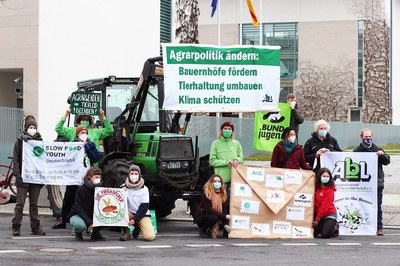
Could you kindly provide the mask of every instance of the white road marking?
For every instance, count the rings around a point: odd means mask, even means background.
[[[199,236],[199,234],[157,234],[157,237],[192,237]]]
[[[363,244],[359,243],[326,243],[327,245],[336,246],[360,246]]]
[[[282,245],[287,246],[316,246],[319,244],[313,243],[282,243]]]
[[[25,253],[28,251],[22,250],[0,250],[0,254],[9,253]]]
[[[192,247],[222,247],[222,245],[218,244],[189,244],[185,246]]]
[[[172,246],[168,245],[154,245],[150,246],[138,246],[136,247],[146,249],[157,248],[172,248]]]
[[[239,244],[233,244],[231,245],[238,246],[250,246],[248,247],[255,246],[268,246],[271,244],[261,243],[256,244],[258,243],[241,243]]]
[[[392,246],[390,245],[395,246],[400,245],[400,243],[370,243],[373,245],[382,246],[386,246],[387,245],[388,246]]]
[[[55,239],[68,238],[72,238],[75,236],[34,236],[30,237],[13,237],[10,239],[17,240],[27,240],[44,239]]]
[[[96,250],[105,250],[120,249],[125,249],[125,247],[121,246],[104,246],[102,247],[88,247],[89,249]]]

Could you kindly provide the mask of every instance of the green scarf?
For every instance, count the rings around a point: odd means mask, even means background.
[[[287,144],[286,141],[287,140],[282,140],[282,143],[285,150],[287,154],[290,154],[295,147],[296,147],[296,143],[291,143]]]

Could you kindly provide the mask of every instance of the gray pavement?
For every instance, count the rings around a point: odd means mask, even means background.
[[[391,162],[388,166],[384,166],[385,178],[385,186],[383,200],[383,222],[385,227],[389,227],[400,228],[400,155],[393,155],[391,158]],[[186,202],[181,200],[176,200],[176,207],[171,214],[165,218],[169,219],[177,219],[190,220],[191,218],[188,211]],[[0,213],[12,213],[16,204],[6,204],[4,205],[0,205]],[[245,164],[252,165],[269,166],[270,162],[264,161],[246,161]],[[52,215],[51,210],[47,207],[43,207],[38,210],[41,215]],[[25,203],[24,213],[28,214],[29,203]]]

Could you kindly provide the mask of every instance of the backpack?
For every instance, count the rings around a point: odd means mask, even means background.
[[[100,154],[97,149],[95,144],[92,142],[88,141],[84,146],[85,151],[91,163],[92,164],[97,163],[100,159]]]

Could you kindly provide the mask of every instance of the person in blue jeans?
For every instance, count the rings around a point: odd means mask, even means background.
[[[79,187],[76,193],[75,200],[74,204],[69,215],[69,219],[72,226],[75,237],[77,241],[82,241],[83,237],[82,233],[88,229],[92,231],[91,236],[91,241],[106,240],[100,233],[100,227],[93,227],[93,218],[94,202],[95,186],[101,186],[101,176],[102,172],[100,168],[96,167],[91,167],[86,174],[84,178],[84,184]]]
[[[390,156],[381,148],[373,143],[373,134],[372,130],[368,129],[362,129],[360,135],[362,141],[359,146],[354,149],[353,152],[375,152],[378,156],[378,191],[377,195],[378,205],[377,219],[378,223],[377,228],[377,235],[382,236],[384,235],[382,219],[382,201],[384,185],[384,178],[383,165],[388,165],[390,162]]]

